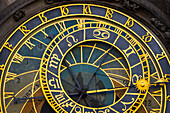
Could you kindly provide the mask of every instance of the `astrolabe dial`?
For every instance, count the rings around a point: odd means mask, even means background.
[[[92,42],[85,42],[81,44],[78,45],[69,51],[63,60],[63,62],[61,66],[61,82],[63,87],[65,91],[73,100],[81,105],[97,108],[95,107],[102,107],[110,105],[114,103],[120,99],[123,95],[128,87],[129,81],[130,80],[129,75],[129,68],[123,55],[115,48],[114,48],[110,45],[103,42],[96,42],[90,41]]]
[[[170,110],[170,84],[169,86],[170,73],[169,58],[165,48],[162,45],[157,36],[141,23],[129,16],[117,10],[111,8],[93,4],[69,4],[56,7],[38,13],[17,27],[5,41],[0,49],[0,66],[1,84],[0,97],[1,101],[0,106],[0,112],[7,113],[13,113],[18,112],[22,113],[29,112],[43,113],[47,111],[51,113],[55,112],[82,113],[165,113]]]

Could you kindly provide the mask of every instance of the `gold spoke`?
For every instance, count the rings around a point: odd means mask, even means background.
[[[87,61],[87,63],[88,63],[93,53],[96,46],[96,43],[95,43],[91,52]]]

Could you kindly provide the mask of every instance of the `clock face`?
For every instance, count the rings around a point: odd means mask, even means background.
[[[169,84],[170,72],[169,59],[166,51],[156,36],[148,29],[140,23],[131,17],[114,9],[102,6],[91,4],[70,4],[49,9],[37,14],[26,21],[15,30],[4,43],[0,50],[0,57],[1,93],[0,97],[1,99],[1,112],[17,113],[18,112],[35,112],[39,113],[50,112],[87,113],[105,113],[112,112],[121,113],[125,112],[132,113],[164,113],[170,109],[169,107],[170,88]]]

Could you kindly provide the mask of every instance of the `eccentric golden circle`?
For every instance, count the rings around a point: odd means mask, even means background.
[[[147,91],[148,90],[150,85],[148,81],[144,79],[141,79],[137,81],[136,86],[137,89],[143,92],[143,91]]]

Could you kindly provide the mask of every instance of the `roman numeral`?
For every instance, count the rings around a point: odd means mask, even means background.
[[[119,35],[121,35],[122,31],[121,29],[115,28],[114,31],[116,33]]]
[[[32,43],[31,42],[29,38],[28,40],[25,41],[27,42],[23,43],[31,50],[34,49],[32,48],[36,46]]]
[[[45,38],[49,36],[45,31],[45,29],[43,29],[40,31],[44,34]]]
[[[24,59],[24,57],[18,53],[16,53],[13,60],[14,63],[19,63],[20,64]]]
[[[6,99],[11,98],[13,98],[14,94],[14,92],[5,92],[4,95],[5,100]]]
[[[129,45],[130,46],[126,49],[122,51],[126,54],[127,58],[128,57],[133,54],[135,54],[135,52],[131,46]]]
[[[11,81],[9,80],[14,80],[17,75],[17,74],[9,72],[8,71],[6,78],[6,82]]]
[[[6,42],[4,47],[11,51],[13,50],[13,48],[12,44],[9,44],[9,42]]]

